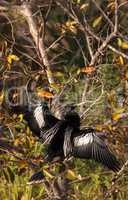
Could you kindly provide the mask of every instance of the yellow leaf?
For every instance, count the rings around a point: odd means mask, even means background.
[[[113,113],[112,115],[112,119],[115,121],[119,120],[122,116],[121,113]]]
[[[118,39],[118,46],[122,48],[123,49],[128,49],[128,41],[124,41],[119,38]]]
[[[73,3],[77,4],[81,4],[80,3],[81,0],[73,0]]]
[[[125,108],[120,107],[116,109],[116,113],[121,113],[125,111]]]
[[[108,124],[108,129],[110,130],[114,129],[113,128],[111,124]]]
[[[30,129],[27,125],[26,132],[28,135],[30,133]]]
[[[19,114],[19,116],[18,117],[20,122],[24,121],[23,120],[23,114]]]
[[[80,10],[84,10],[88,8],[87,7],[90,5],[87,3],[85,3],[81,5]]]
[[[71,179],[69,180],[73,180],[77,178],[77,177],[74,171],[69,169],[67,171],[66,178]]]
[[[10,54],[9,56],[8,54],[7,60],[9,64],[12,64],[12,61],[18,61],[19,59],[16,55],[12,54]]]
[[[102,125],[96,125],[96,130],[98,131],[102,131],[103,129]]]
[[[4,93],[1,93],[0,98],[0,105],[3,101],[4,97]]]
[[[116,111],[112,114],[112,118],[115,122],[116,121],[120,119],[125,115],[124,110],[126,109],[122,108],[120,108],[116,109]]]
[[[15,138],[14,145],[17,146],[20,144],[20,141],[18,137],[16,140]]]
[[[119,56],[120,64],[124,65],[124,58],[121,56]]]
[[[62,72],[58,71],[59,72],[54,72],[54,76],[59,77],[63,77],[64,75]]]
[[[121,56],[119,56],[118,58],[117,56],[116,63],[120,65],[124,65],[124,58]]]
[[[114,11],[115,9],[115,1],[111,0],[110,1],[110,2],[107,7],[109,10]]]
[[[102,16],[97,17],[95,20],[94,20],[92,25],[94,29],[101,21],[102,19]]]
[[[65,30],[68,30],[74,33],[75,35],[77,32],[77,28],[75,27],[77,23],[78,22],[74,21],[68,20],[63,27]]]
[[[43,169],[43,171],[45,175],[46,176],[50,178],[51,178],[55,177],[49,172],[45,169]]]
[[[79,67],[76,73],[78,75],[79,75],[81,71]]]

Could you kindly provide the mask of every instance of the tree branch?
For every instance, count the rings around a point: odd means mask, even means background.
[[[45,48],[44,44],[43,37],[40,37],[38,33],[38,27],[33,17],[30,5],[29,6],[26,2],[26,4],[24,4],[19,8],[19,12],[25,17],[27,22],[29,26],[30,32],[36,45],[36,46],[39,50],[39,52],[41,56],[43,63],[46,68],[47,77],[50,84],[53,84],[54,83],[54,79],[52,75],[51,68],[48,58]]]

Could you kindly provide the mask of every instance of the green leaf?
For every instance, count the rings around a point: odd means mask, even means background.
[[[98,26],[102,19],[102,16],[97,17],[95,20],[94,20],[92,25],[94,29],[97,25]]]

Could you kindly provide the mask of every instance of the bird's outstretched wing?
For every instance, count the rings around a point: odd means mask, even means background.
[[[33,113],[35,119],[40,129],[44,127],[50,128],[56,124],[59,120],[60,119],[58,119],[54,116],[52,114],[49,108],[46,103],[44,104],[39,104],[35,109]]]
[[[120,169],[120,165],[116,158],[109,149],[108,147],[103,140],[99,137],[93,132],[89,133],[88,133],[75,137],[74,140],[74,144],[73,153],[74,157],[89,159],[93,159],[96,161],[101,163],[106,166],[110,169],[114,171],[119,171]]]

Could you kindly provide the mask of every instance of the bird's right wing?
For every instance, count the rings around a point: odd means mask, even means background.
[[[116,171],[120,170],[120,165],[116,158],[109,149],[108,147],[103,140],[99,137],[93,132],[89,133],[88,133],[75,137],[74,140],[74,144],[73,153],[74,157],[89,159],[93,159],[96,161],[101,163],[106,166],[110,169],[114,171]]]

